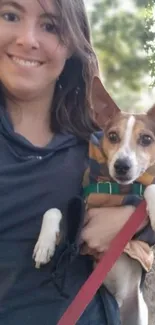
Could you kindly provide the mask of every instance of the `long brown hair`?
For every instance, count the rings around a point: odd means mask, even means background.
[[[63,130],[71,132],[78,136],[85,138],[89,137],[89,135],[94,129],[95,125],[92,119],[92,114],[90,101],[91,95],[91,84],[93,76],[98,73],[98,66],[96,57],[91,44],[89,26],[84,3],[83,0],[55,0],[61,24],[60,29],[60,38],[64,41],[69,39],[74,49],[74,52],[71,58],[67,60],[64,70],[60,76],[59,80],[57,82],[52,107],[52,112],[51,125],[53,132],[59,132]]]

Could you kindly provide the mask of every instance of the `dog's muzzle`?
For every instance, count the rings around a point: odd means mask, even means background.
[[[117,159],[114,165],[114,169],[115,177],[116,178],[121,181],[125,181],[130,179],[130,173],[132,166],[132,165],[129,159],[125,158],[123,159]]]

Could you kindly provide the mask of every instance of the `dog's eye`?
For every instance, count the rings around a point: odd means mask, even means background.
[[[117,133],[115,132],[109,132],[108,137],[109,141],[114,144],[119,142],[120,140],[120,139]]]
[[[141,135],[139,140],[139,144],[146,147],[150,145],[153,141],[153,139],[150,135],[144,134],[142,135]]]

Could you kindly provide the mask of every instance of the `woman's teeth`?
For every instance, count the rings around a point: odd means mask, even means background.
[[[36,67],[41,65],[41,62],[37,61],[30,60],[32,61],[28,60],[24,60],[14,56],[10,57],[12,58],[12,60],[22,66],[31,67]]]

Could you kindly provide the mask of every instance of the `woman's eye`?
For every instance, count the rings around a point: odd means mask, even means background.
[[[49,33],[56,33],[56,26],[54,24],[50,23],[45,23],[43,26],[44,30],[48,32]]]
[[[13,13],[9,12],[11,13],[5,13],[1,15],[4,20],[11,22],[17,22],[19,19],[17,15]]]

